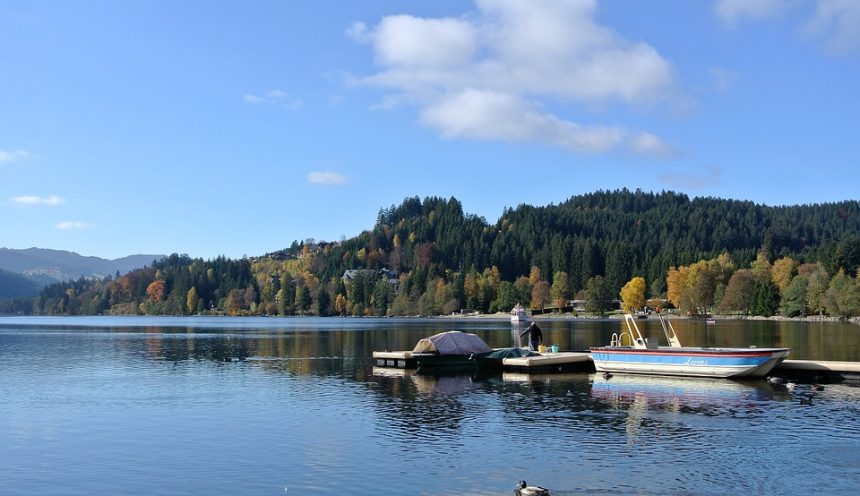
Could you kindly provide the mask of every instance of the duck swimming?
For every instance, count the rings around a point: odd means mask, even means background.
[[[516,484],[514,491],[515,496],[550,496],[549,490],[540,486],[531,486],[527,485],[526,481],[522,480]]]

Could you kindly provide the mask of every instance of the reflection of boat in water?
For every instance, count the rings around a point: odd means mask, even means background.
[[[606,379],[601,373],[592,376],[592,396],[611,402],[631,400],[637,397],[643,397],[652,403],[680,403],[690,405],[705,405],[726,406],[741,400],[755,400],[773,396],[774,389],[764,380],[748,381],[714,381],[706,378],[633,375],[618,374]]]
[[[477,362],[473,359],[474,355],[491,352],[492,350],[481,338],[474,334],[457,331],[447,331],[419,340],[412,352],[411,356],[416,359],[419,373],[423,373],[442,370],[477,369]]]
[[[765,380],[743,381],[724,381],[694,377],[678,377],[616,374],[607,379],[599,373],[592,376],[591,397],[612,409],[624,413],[623,422],[628,444],[637,444],[642,439],[652,439],[656,428],[661,436],[675,436],[686,439],[690,433],[688,427],[689,415],[732,416],[739,412],[745,415],[753,415],[775,394],[773,389]],[[671,419],[684,419],[677,424]]]
[[[745,378],[762,377],[789,355],[789,348],[716,348],[682,347],[670,323],[659,316],[669,347],[661,347],[644,339],[632,315],[628,314],[625,317],[626,329],[620,335],[613,334],[610,345],[605,347],[591,347],[591,356],[597,371],[602,372],[724,378]],[[626,337],[628,344],[623,345]]]
[[[518,303],[510,312],[511,316],[511,322],[516,324],[525,321],[528,317],[525,309],[522,305]]]

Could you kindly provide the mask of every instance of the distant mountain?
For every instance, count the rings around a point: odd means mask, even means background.
[[[21,275],[2,270],[0,270],[0,298],[15,298],[37,296],[41,289],[41,285],[34,282]]]
[[[0,248],[0,269],[15,274],[21,275],[40,286],[44,286],[56,282],[83,277],[88,278],[100,278],[117,273],[124,274],[130,271],[150,265],[153,261],[162,259],[165,255],[133,255],[113,260],[90,256],[83,256],[73,252],[38,248],[16,249]]]

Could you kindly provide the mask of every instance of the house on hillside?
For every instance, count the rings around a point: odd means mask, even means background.
[[[380,279],[385,280],[396,289],[399,288],[398,272],[385,268],[377,270],[369,269],[347,269],[342,276],[342,281],[346,283],[355,279],[361,276],[366,276],[375,280]]]

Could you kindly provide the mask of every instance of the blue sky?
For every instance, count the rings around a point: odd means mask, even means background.
[[[713,196],[780,205],[856,199],[860,130],[860,3],[852,0],[574,1],[366,1],[148,2],[3,0],[0,7],[0,246],[65,249],[102,257],[178,252],[200,257],[258,255],[288,246],[295,239],[338,240],[372,227],[379,210],[411,196],[456,196],[468,211],[495,223],[504,208],[526,203],[544,205],[600,189],[677,190],[692,196]]]

